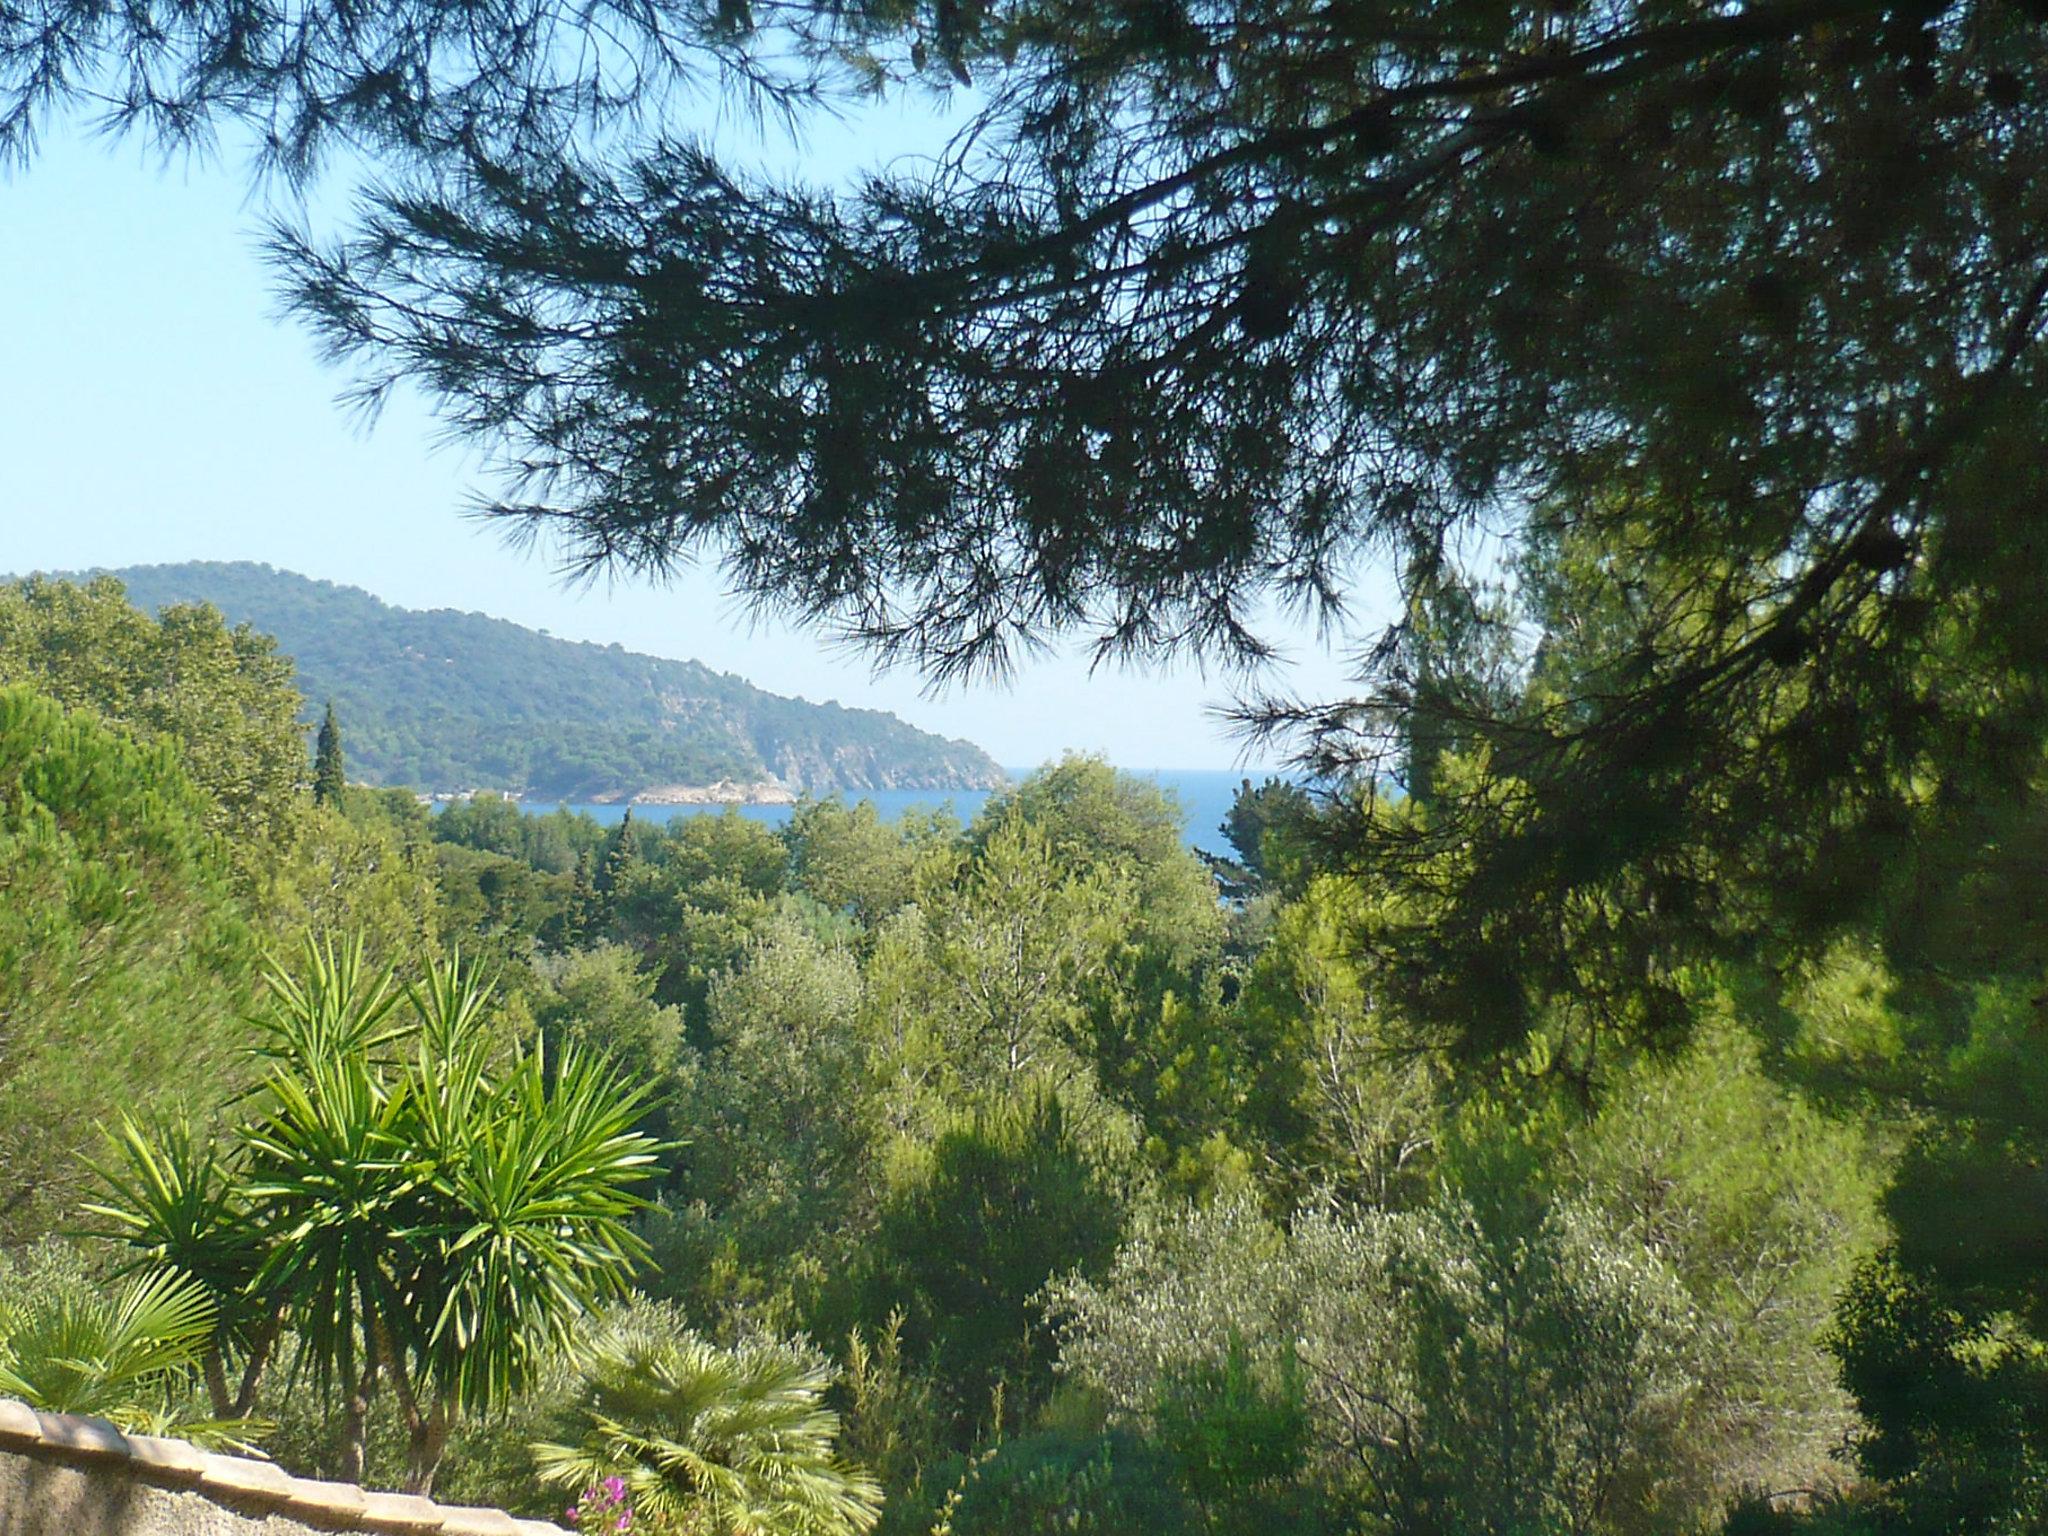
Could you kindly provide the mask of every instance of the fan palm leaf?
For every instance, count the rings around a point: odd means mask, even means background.
[[[594,1342],[585,1366],[584,1394],[576,1418],[579,1439],[534,1447],[540,1476],[552,1484],[581,1489],[615,1475],[625,1480],[636,1514],[657,1527],[715,1536],[856,1536],[874,1526],[881,1494],[873,1479],[836,1457],[837,1416],[822,1404],[832,1376],[827,1366],[788,1346],[762,1342],[726,1351],[681,1328],[666,1313],[645,1309]]]
[[[136,1277],[112,1298],[91,1292],[60,1290],[0,1304],[0,1391],[45,1411],[91,1415],[140,1433],[173,1430],[189,1438],[231,1442],[253,1429],[248,1423],[182,1415],[176,1406],[214,1332],[217,1311],[205,1288],[191,1277],[166,1270]]]

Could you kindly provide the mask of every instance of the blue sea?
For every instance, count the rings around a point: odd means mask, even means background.
[[[1151,780],[1174,795],[1186,817],[1186,838],[1191,847],[1219,854],[1230,851],[1219,829],[1240,783],[1248,777],[1260,783],[1269,775],[1264,771],[1182,770],[1126,770]],[[877,790],[847,798],[871,800],[885,819],[893,821],[912,809],[947,806],[963,821],[971,820],[990,796],[988,791]],[[695,805],[641,805],[632,807],[636,821],[664,822],[674,817],[720,813],[724,807]],[[794,808],[786,805],[741,806],[737,808],[748,818],[777,827],[787,824]],[[569,808],[611,825],[621,820],[627,807],[621,805],[571,804]],[[1015,781],[1026,777],[1030,770],[1006,769]],[[530,802],[524,808],[543,813],[553,807]]]

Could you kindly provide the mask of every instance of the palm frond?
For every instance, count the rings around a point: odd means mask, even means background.
[[[659,1525],[726,1536],[857,1536],[874,1526],[882,1494],[875,1481],[834,1454],[839,1420],[822,1402],[833,1376],[822,1362],[791,1346],[761,1340],[734,1350],[722,1349],[681,1327],[672,1313],[637,1307],[590,1348],[575,1441],[534,1446],[538,1475],[553,1485],[581,1488],[615,1475],[626,1480],[636,1511]]]
[[[187,1415],[179,1407],[216,1325],[216,1306],[204,1286],[186,1274],[165,1270],[136,1276],[116,1295],[64,1290],[13,1300],[0,1310],[0,1391],[45,1411],[93,1415],[138,1432],[172,1432],[239,1445],[262,1431],[260,1424]]]

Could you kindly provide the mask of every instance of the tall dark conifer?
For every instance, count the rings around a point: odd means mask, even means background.
[[[579,944],[585,941],[597,925],[601,912],[601,900],[595,884],[595,858],[587,851],[577,858],[568,910],[565,916],[571,944]]]
[[[629,806],[616,833],[611,840],[596,875],[595,887],[599,894],[609,895],[632,862],[639,857],[639,834]]]
[[[586,924],[586,936],[599,930],[615,931],[620,890],[633,865],[640,859],[640,835],[629,807],[597,870],[594,884],[595,895]]]
[[[339,803],[346,783],[341,735],[335,710],[330,700],[317,736],[314,763],[313,793],[316,804],[331,805]]]

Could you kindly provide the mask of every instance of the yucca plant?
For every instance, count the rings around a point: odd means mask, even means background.
[[[437,1378],[468,1407],[481,1412],[523,1389],[547,1349],[564,1345],[601,1290],[596,1277],[625,1277],[645,1252],[629,1221],[644,1203],[629,1187],[653,1165],[656,1145],[632,1129],[644,1109],[644,1092],[624,1089],[604,1058],[570,1044],[548,1058],[538,1049],[517,1053],[489,1087],[490,1113],[464,1117],[444,1113],[442,1106],[462,1096],[436,1093],[444,1074],[423,1066],[409,1099],[422,1124],[416,1136],[432,1167],[424,1194],[430,1229],[419,1234],[440,1302],[426,1350]]]
[[[429,1492],[453,1419],[488,1410],[520,1391],[598,1301],[620,1294],[642,1247],[628,1223],[642,1203],[630,1187],[648,1173],[661,1148],[636,1130],[645,1091],[626,1087],[603,1058],[578,1049],[547,1056],[512,1045],[493,1028],[490,985],[455,955],[407,989],[366,964],[360,945],[311,944],[300,976],[274,975],[261,1052],[269,1067],[231,1151],[214,1154],[189,1134],[121,1128],[102,1180],[109,1197],[92,1208],[139,1257],[204,1281],[223,1308],[213,1348],[238,1351],[252,1393],[272,1320],[288,1317],[302,1346],[297,1359],[317,1389],[343,1402],[344,1477],[361,1477],[369,1403],[382,1387],[396,1394],[410,1434],[408,1487]]]
[[[260,1291],[287,1304],[301,1343],[300,1359],[318,1391],[342,1397],[345,1421],[343,1477],[361,1477],[368,1405],[380,1373],[394,1369],[409,1338],[407,1284],[415,1263],[409,1231],[419,1220],[412,1201],[425,1175],[410,1152],[404,1089],[360,1052],[324,1059],[294,1060],[274,1070],[266,1084],[270,1111],[243,1132],[250,1159],[248,1195],[266,1236],[265,1257],[256,1282]]]
[[[218,1418],[186,1411],[184,1406],[215,1327],[215,1305],[203,1286],[188,1276],[162,1271],[136,1276],[115,1296],[69,1286],[0,1302],[0,1392],[44,1411],[96,1416],[134,1433],[173,1433],[201,1443],[243,1446],[261,1427],[246,1420]]]
[[[841,1460],[834,1449],[840,1420],[822,1401],[832,1379],[829,1366],[796,1347],[764,1340],[724,1350],[686,1329],[669,1309],[642,1305],[605,1330],[587,1349],[580,1400],[563,1427],[574,1439],[535,1445],[536,1464],[544,1482],[574,1491],[602,1485],[608,1477],[622,1479],[640,1527],[693,1536],[857,1536],[875,1525],[882,1493],[872,1478]]]
[[[411,1480],[416,1489],[428,1487],[453,1416],[487,1412],[523,1391],[599,1300],[617,1294],[646,1249],[629,1221],[645,1203],[630,1187],[650,1171],[660,1147],[634,1129],[645,1108],[645,1090],[625,1086],[602,1056],[570,1045],[549,1057],[539,1048],[513,1051],[499,1069],[491,1067],[491,1042],[477,1033],[444,1053],[430,1028],[401,1080],[406,1137],[422,1179],[408,1197],[412,1222],[400,1234],[409,1247],[405,1349],[392,1355],[393,1377],[412,1429]]]
[[[266,1085],[272,1110],[246,1132],[252,1167],[250,1198],[272,1232],[261,1283],[289,1297],[308,1359],[321,1385],[347,1393],[351,1472],[359,1472],[362,1405],[381,1377],[398,1396],[409,1430],[408,1487],[429,1492],[454,1417],[487,1411],[526,1386],[540,1363],[599,1299],[618,1293],[642,1249],[628,1222],[643,1202],[629,1190],[651,1168],[659,1147],[635,1130],[645,1092],[625,1087],[604,1059],[571,1049],[550,1062],[537,1050],[506,1049],[489,1027],[491,987],[456,955],[404,992],[400,1023],[387,1022],[388,979],[346,968],[334,974],[369,995],[377,1008],[308,987],[306,1016],[344,1021],[295,1033]],[[307,1057],[301,1047],[318,1042],[329,1053]]]

